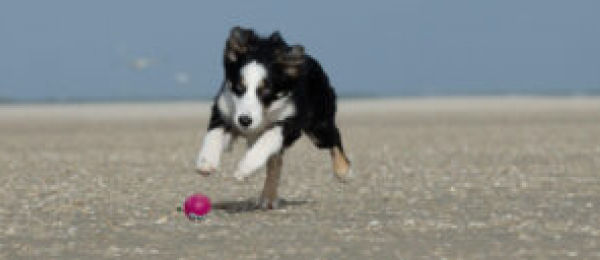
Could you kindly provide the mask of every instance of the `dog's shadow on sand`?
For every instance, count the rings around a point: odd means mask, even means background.
[[[211,207],[215,210],[222,210],[229,214],[235,214],[256,211],[265,209],[261,208],[256,199],[249,199],[251,200],[237,201],[226,201],[214,202]],[[313,202],[305,200],[288,200],[280,199],[277,209],[284,209],[290,207],[294,207],[302,205]]]

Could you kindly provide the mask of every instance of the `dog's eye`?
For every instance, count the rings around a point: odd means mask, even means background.
[[[284,91],[279,91],[281,92],[278,92],[276,96],[278,97],[276,98],[281,98],[287,95],[288,93]]]
[[[262,97],[266,96],[271,95],[272,91],[270,88],[266,87],[262,86],[264,87],[261,87],[257,89],[257,94],[260,96],[264,96]]]
[[[240,93],[244,92],[246,88],[242,83],[237,83],[239,84],[236,84],[232,86],[232,90],[236,91],[234,92],[238,92]]]

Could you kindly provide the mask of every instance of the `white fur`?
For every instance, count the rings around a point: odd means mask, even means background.
[[[199,152],[198,157],[196,163],[196,169],[200,172],[204,174],[208,174],[213,172],[217,170],[219,166],[220,160],[220,156],[223,150],[228,146],[231,141],[232,137],[230,133],[225,132],[223,128],[216,128],[209,131],[204,138],[203,143]]]
[[[279,120],[283,120],[296,114],[296,109],[295,105],[289,96],[285,96],[287,97],[282,97],[272,102],[268,109],[267,114],[267,120],[271,122]]]
[[[256,61],[252,61],[245,65],[241,69],[241,73],[242,79],[248,90],[252,89],[256,90],[262,80],[263,81],[267,76],[267,69],[261,64]]]
[[[265,165],[269,157],[281,150],[283,145],[282,127],[277,126],[264,132],[254,143],[247,152],[239,164],[234,176],[237,180],[243,180]]]
[[[240,74],[242,82],[247,89],[241,97],[233,95],[233,99],[235,108],[235,112],[233,118],[234,123],[239,126],[237,118],[242,115],[246,115],[252,117],[252,124],[247,128],[250,130],[257,130],[263,125],[263,106],[257,94],[257,89],[261,83],[267,76],[267,70],[263,65],[255,61],[252,61],[241,68]]]

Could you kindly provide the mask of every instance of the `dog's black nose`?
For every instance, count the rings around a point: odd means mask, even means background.
[[[238,121],[240,125],[244,127],[248,127],[252,122],[252,118],[246,115],[242,115],[238,117]]]

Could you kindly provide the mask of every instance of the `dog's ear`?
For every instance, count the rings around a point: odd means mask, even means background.
[[[301,65],[305,62],[305,56],[304,47],[300,45],[294,45],[289,47],[284,50],[280,50],[276,52],[277,58],[277,62],[283,66],[283,70],[286,75],[293,77],[297,77],[299,74]]]
[[[227,40],[225,54],[226,58],[231,62],[234,62],[238,60],[239,56],[244,54],[248,51],[250,40],[253,35],[253,31],[249,29],[245,29],[237,26],[230,29],[230,34]]]
[[[274,31],[269,37],[270,42],[273,43],[284,43],[284,41],[279,31]]]

